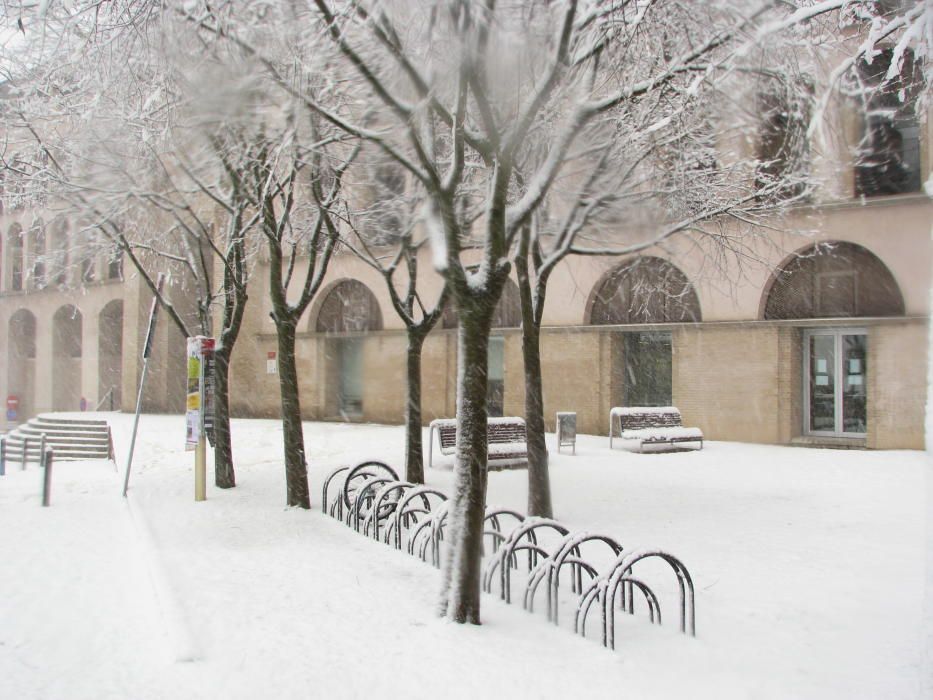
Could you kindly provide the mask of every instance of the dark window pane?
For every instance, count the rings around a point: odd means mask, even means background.
[[[843,393],[843,432],[865,433],[867,425],[867,339],[865,335],[844,335],[842,339],[843,370],[842,374],[844,381],[842,389]]]
[[[861,316],[898,316],[904,314],[904,303],[898,284],[884,263],[868,250],[858,245],[844,242],[825,242],[812,247],[795,256],[777,272],[766,302],[764,318],[769,320]]]
[[[825,336],[811,336],[810,341],[810,375],[809,379],[810,393],[810,430],[835,432],[835,336],[827,335]]]
[[[593,325],[612,324],[653,323],[700,321],[701,316],[698,298],[692,286],[686,277],[677,267],[663,259],[655,257],[643,257],[622,265],[610,274],[600,286],[596,294],[589,320]]]
[[[923,84],[919,63],[909,49],[900,57],[901,63],[895,77],[889,79],[888,75],[893,55],[892,49],[884,49],[869,61],[861,61],[848,78],[863,111],[862,135],[858,148],[855,172],[855,194],[861,196],[876,196],[918,192],[921,188],[920,125],[917,113],[918,97]]]
[[[625,406],[669,406],[672,402],[672,345],[670,333],[627,333],[624,337],[623,359],[624,363],[624,390],[623,401]]]
[[[108,263],[108,279],[113,280],[117,280],[122,279],[123,273],[123,250],[120,248],[115,248]]]
[[[504,338],[498,337],[489,338],[488,361],[487,410],[488,415],[492,417],[502,416],[504,412]]]
[[[817,315],[824,317],[841,316],[856,316],[856,276],[854,271],[845,271],[843,272],[830,272],[817,274],[815,287],[817,296],[815,302]]]

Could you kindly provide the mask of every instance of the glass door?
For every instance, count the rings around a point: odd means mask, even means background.
[[[362,355],[362,338],[353,337],[337,339],[339,371],[339,413],[344,416],[358,416],[362,414],[363,393],[362,372],[363,368]]]
[[[867,429],[867,337],[865,331],[848,329],[809,330],[804,333],[804,392],[805,402],[804,429],[807,434],[858,437],[864,436]]]

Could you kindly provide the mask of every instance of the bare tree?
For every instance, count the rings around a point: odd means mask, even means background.
[[[229,114],[221,118],[191,109],[191,84],[172,70],[177,65],[165,60],[165,25],[153,26],[150,5],[138,3],[131,23],[119,16],[120,8],[102,8],[91,20],[88,7],[60,8],[23,26],[26,39],[36,43],[20,53],[27,57],[9,77],[10,92],[3,108],[8,117],[6,172],[15,177],[32,197],[26,205],[50,207],[79,224],[85,233],[85,249],[78,252],[74,238],[65,257],[77,265],[104,252],[128,260],[183,336],[213,335],[215,312],[219,320],[216,351],[215,483],[224,489],[235,485],[229,410],[229,362],[243,319],[253,247],[249,235],[259,218],[242,189],[247,166],[256,154],[235,137],[238,126]],[[186,292],[181,306],[156,288],[156,270],[175,269],[174,286]],[[192,45],[170,30],[174,60],[182,64]],[[69,278],[79,283],[87,281],[86,268]],[[140,35],[152,39],[153,30],[164,42],[139,41]],[[93,66],[90,79],[81,76],[84,66]],[[87,32],[92,30],[95,41],[88,41]],[[55,44],[42,43],[54,36]]]
[[[317,0],[307,18],[308,35],[316,40],[325,31],[339,57],[358,75],[352,99],[326,101],[306,91],[292,90],[310,110],[346,134],[372,143],[403,168],[425,190],[423,219],[434,248],[435,267],[446,277],[459,318],[458,443],[441,612],[459,622],[479,623],[480,560],[487,471],[486,429],[487,345],[493,313],[509,271],[511,250],[566,169],[588,146],[579,139],[586,126],[617,114],[623,127],[626,111],[687,94],[724,64],[766,8],[750,12],[725,6],[697,13],[676,3],[663,7],[621,3],[608,8],[599,3],[527,3],[520,7],[467,2],[439,4],[420,22],[400,7],[380,5],[369,11],[362,3],[346,7]],[[261,57],[263,52],[227,22],[222,35]],[[344,105],[363,103],[366,115]],[[621,142],[633,136],[623,131],[614,135]],[[195,21],[217,28],[203,17]],[[533,138],[540,131],[550,138]],[[279,75],[267,64],[274,80]]]
[[[424,341],[441,317],[447,304],[449,289],[445,283],[433,304],[426,304],[419,289],[419,253],[427,243],[427,238],[417,234],[417,204],[420,200],[419,193],[405,193],[403,181],[399,181],[389,169],[389,176],[377,174],[372,179],[377,190],[375,202],[355,215],[345,214],[345,226],[349,234],[343,238],[346,246],[358,257],[377,271],[385,282],[393,308],[405,326],[407,339],[405,424],[406,428],[405,469],[406,479],[413,483],[424,483],[424,462],[422,432],[422,353]],[[378,168],[385,172],[385,165],[380,159],[372,170]],[[396,278],[401,270],[402,281]]]
[[[253,205],[260,211],[261,230],[269,255],[269,278],[272,307],[271,317],[276,326],[288,505],[310,509],[307,464],[301,418],[299,385],[295,354],[296,333],[299,321],[320,288],[338,240],[339,232],[334,217],[341,191],[341,178],[353,159],[352,154],[333,168],[329,168],[323,152],[325,139],[316,143],[313,151],[303,146],[293,120],[289,119],[286,128],[274,137],[254,137],[262,146],[263,157],[254,161],[250,182]],[[297,293],[293,300],[289,297],[292,289]]]

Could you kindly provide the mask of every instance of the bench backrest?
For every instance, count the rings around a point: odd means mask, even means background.
[[[497,422],[489,421],[487,428],[487,443],[505,443],[526,442],[526,437],[525,425],[523,421],[509,421]],[[456,446],[456,423],[437,425],[441,449],[448,449]]]
[[[631,430],[644,428],[667,427],[677,427],[682,426],[682,421],[680,411],[653,411],[637,412],[634,411],[619,415],[620,425],[622,430]]]
[[[503,422],[499,423],[488,423],[487,436],[488,443],[513,443],[526,441],[526,432],[524,422]]]
[[[452,448],[456,446],[456,425],[442,425],[437,428],[438,429],[440,444],[443,449]]]

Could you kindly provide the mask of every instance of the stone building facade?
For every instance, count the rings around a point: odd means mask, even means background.
[[[566,259],[551,276],[541,338],[546,418],[551,429],[556,411],[576,411],[581,432],[606,434],[610,408],[622,405],[676,405],[686,424],[700,426],[709,439],[766,443],[919,449],[923,447],[931,284],[933,203],[921,186],[931,180],[933,119],[919,108],[909,115],[903,109],[879,127],[868,114],[830,114],[842,126],[812,154],[810,166],[822,183],[812,199],[773,221],[767,236],[748,242],[747,256],[715,258],[685,239],[646,252],[638,261],[590,257]],[[0,394],[18,401],[16,421],[42,411],[120,407],[133,410],[150,296],[143,282],[112,255],[98,254],[71,260],[68,226],[48,215],[48,227],[35,212],[12,210],[0,213]],[[325,284],[301,323],[297,352],[304,418],[401,423],[404,414],[406,337],[380,276],[346,251],[333,259]],[[232,410],[239,416],[277,416],[280,410],[271,305],[264,293],[268,271],[260,260],[253,274],[254,289],[232,364]],[[506,289],[490,348],[490,413],[522,415],[524,388],[516,287]],[[427,338],[423,352],[423,416],[426,421],[455,414],[457,339],[450,317]],[[184,339],[162,318],[144,408],[153,411],[182,411],[184,399]],[[898,136],[878,143],[882,151],[856,165],[853,145],[860,130]],[[442,286],[439,278],[427,274],[420,293],[432,300]],[[180,283],[173,293],[181,300],[185,289]]]

